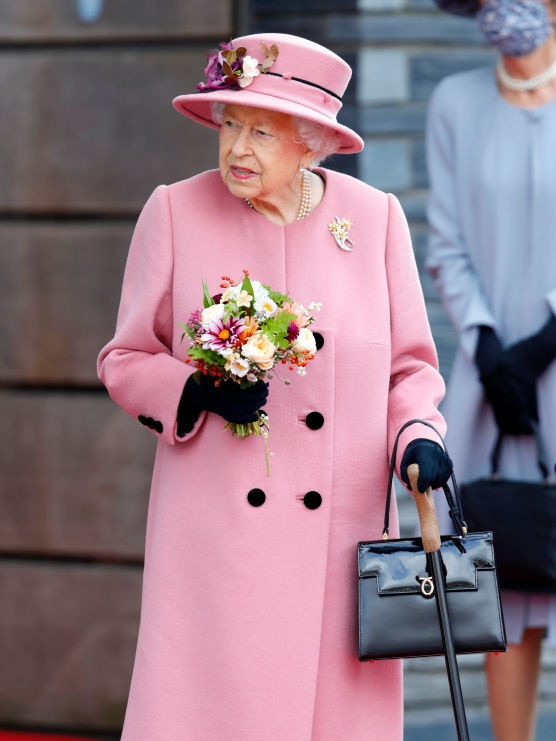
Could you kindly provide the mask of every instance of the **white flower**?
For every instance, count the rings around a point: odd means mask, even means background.
[[[314,311],[320,311],[322,307],[322,302],[311,302],[309,305],[309,310]]]
[[[238,84],[243,88],[251,84],[254,78],[260,74],[258,67],[259,63],[257,59],[247,55],[242,59],[242,76],[238,80]]]
[[[260,282],[256,280],[252,280],[251,283],[253,290],[255,300],[259,300],[260,298],[264,298],[268,297],[269,293],[267,288],[260,283]]]
[[[242,357],[237,353],[231,353],[227,359],[225,369],[233,375],[242,378],[248,374],[250,368],[248,360]]]
[[[236,300],[240,290],[240,286],[230,286],[225,289],[222,295],[221,299],[221,303],[227,303],[232,300]]]
[[[274,364],[274,355],[277,349],[275,345],[269,340],[267,336],[259,332],[257,332],[250,337],[241,350],[243,356],[260,367],[263,370],[270,370]]]
[[[202,325],[206,326],[214,322],[217,322],[223,318],[225,312],[225,308],[222,304],[218,303],[219,304],[214,304],[204,309],[201,314],[201,321]]]
[[[266,297],[261,297],[255,301],[255,310],[258,315],[264,319],[276,316],[277,310],[277,306],[275,302],[267,295]]]
[[[246,290],[242,290],[237,297],[236,302],[238,307],[249,307],[252,301],[252,297]]]
[[[292,348],[296,354],[300,355],[305,354],[314,355],[316,352],[316,342],[312,331],[306,327],[300,329],[298,336],[292,343]]]

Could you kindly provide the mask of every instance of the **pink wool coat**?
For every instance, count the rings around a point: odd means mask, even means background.
[[[148,517],[141,624],[123,737],[127,741],[402,741],[402,662],[359,663],[357,656],[356,542],[381,537],[389,453],[397,431],[409,418],[425,418],[445,432],[437,407],[443,392],[406,221],[396,199],[347,176],[319,169],[327,184],[324,199],[307,218],[284,227],[271,223],[227,191],[216,170],[154,191],[139,219],[128,258],[116,333],[99,355],[99,375],[115,401],[159,436]],[[270,477],[266,472],[263,439],[234,439],[219,416],[205,413],[184,441],[175,436],[176,408],[191,367],[184,363],[187,347],[178,324],[202,304],[202,280],[216,293],[222,274],[241,280],[244,267],[256,279],[302,303],[323,302],[312,328],[323,343],[303,377],[285,370],[291,385],[272,379],[266,409],[270,419]],[[351,218],[352,252],[341,250],[327,227],[335,216]],[[434,436],[427,428],[415,424],[404,433],[399,450],[413,438]]]

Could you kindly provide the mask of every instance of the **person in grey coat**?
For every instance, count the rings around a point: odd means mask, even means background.
[[[431,229],[427,266],[459,338],[443,410],[448,426],[447,443],[459,481],[467,481],[490,473],[489,455],[499,429],[504,435],[500,473],[508,478],[538,480],[533,424],[537,423],[552,466],[556,460],[556,96],[556,3],[546,0],[436,0],[445,11],[474,18],[499,56],[495,66],[468,71],[445,77],[434,90],[429,107],[427,125],[427,154],[430,179],[429,221]],[[496,741],[533,741],[542,641],[556,642],[556,596],[503,591],[502,597],[510,650],[505,655],[487,655],[486,668],[492,724]]]

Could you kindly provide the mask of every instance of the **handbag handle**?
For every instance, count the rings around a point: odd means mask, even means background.
[[[553,479],[549,473],[546,451],[540,432],[538,423],[532,420],[530,420],[533,429],[533,433],[535,440],[537,452],[537,463],[541,476],[545,483],[549,484],[553,482]],[[499,430],[490,456],[491,468],[491,474],[492,478],[499,478],[499,464],[504,436],[503,432]]]
[[[385,506],[384,523],[382,534],[383,540],[388,540],[389,534],[389,523],[394,473],[399,439],[405,429],[414,424],[422,424],[433,430],[440,440],[445,452],[448,453],[443,437],[431,423],[422,419],[412,419],[402,425],[396,436],[393,447],[390,463]],[[450,478],[453,486],[453,492],[447,484],[442,487],[449,507],[449,515],[451,519],[456,533],[462,537],[467,534],[467,525],[464,519],[460,495],[453,471]]]

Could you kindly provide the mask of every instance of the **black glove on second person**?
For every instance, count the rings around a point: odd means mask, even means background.
[[[539,332],[518,342],[504,350],[495,332],[491,327],[481,326],[475,358],[487,400],[491,404],[498,428],[504,433],[512,435],[533,434],[533,422],[538,420],[538,414],[536,394],[536,381],[556,356],[556,318],[552,315]]]
[[[266,404],[268,393],[268,384],[260,380],[244,389],[233,381],[225,381],[216,386],[210,377],[200,374],[194,374],[188,378],[184,387],[177,411],[177,436],[182,437],[191,431],[203,410],[214,412],[229,422],[243,424],[256,421],[258,417],[258,410]]]
[[[537,419],[536,391],[534,382],[526,382],[515,375],[504,361],[505,353],[499,338],[491,327],[485,326],[479,326],[479,338],[475,355],[475,361],[486,399],[492,408],[498,429],[503,433],[512,435],[531,434],[532,429],[531,421]]]
[[[552,314],[550,318],[538,332],[508,347],[504,352],[502,362],[516,377],[527,383],[534,383],[556,357],[556,317]]]
[[[440,444],[428,439],[420,438],[410,442],[407,446],[402,457],[400,468],[400,476],[411,492],[411,487],[407,471],[409,464],[417,463],[419,467],[419,473],[417,485],[419,492],[425,492],[430,487],[435,489],[447,484],[451,476],[453,468],[452,461]]]

